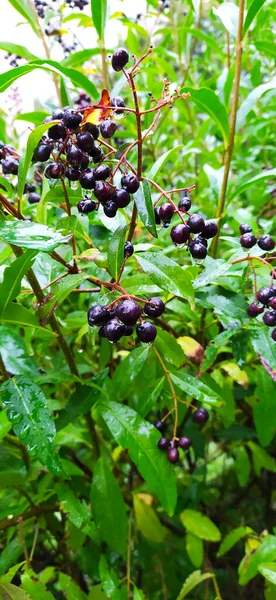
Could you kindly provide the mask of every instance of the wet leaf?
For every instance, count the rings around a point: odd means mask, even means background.
[[[26,248],[39,250],[50,253],[61,244],[67,244],[71,238],[71,236],[62,236],[60,233],[53,230],[44,225],[28,221],[0,221],[0,239],[9,244],[13,244],[22,248]]]

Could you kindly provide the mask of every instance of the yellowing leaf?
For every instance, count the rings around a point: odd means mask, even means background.
[[[180,337],[176,340],[183,350],[185,355],[191,360],[197,364],[201,364],[204,354],[204,349],[194,338],[187,336],[182,336],[184,337]]]
[[[226,371],[230,377],[240,385],[241,385],[246,389],[248,386],[248,376],[246,372],[240,369],[240,368],[236,363],[232,362],[227,362],[229,363],[223,363],[222,365],[222,369]]]
[[[112,108],[110,108],[110,97],[108,91],[105,89],[103,89],[100,102],[91,106],[84,111],[83,119],[81,123],[81,127],[87,123],[91,123],[97,125],[103,121],[109,116],[112,111]]]

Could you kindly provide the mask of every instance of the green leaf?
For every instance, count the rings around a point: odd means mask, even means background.
[[[181,93],[186,93],[190,92],[191,96],[187,100],[187,102],[192,101],[196,103],[200,110],[209,115],[218,127],[223,137],[226,146],[228,142],[229,132],[229,124],[227,112],[225,107],[220,101],[218,97],[213,90],[203,87],[197,90],[187,87],[181,88]]]
[[[33,8],[28,1],[29,0],[8,0],[11,5],[24,17],[31,26],[36,35],[40,36],[40,32],[37,23],[36,15]]]
[[[154,210],[149,182],[144,178],[139,188],[134,194],[134,200],[137,208],[138,214],[141,220],[147,229],[154,237],[158,238],[156,227],[155,219]]]
[[[25,46],[23,46],[9,42],[2,42],[1,40],[0,45],[0,49],[5,51],[11,54],[14,54],[20,57],[24,58],[29,61],[38,60],[39,60],[39,58],[31,53]],[[27,3],[29,8],[31,6]]]
[[[276,563],[271,562],[267,562],[259,565],[258,569],[259,571],[263,576],[267,580],[273,584],[276,585]]]
[[[219,407],[224,405],[224,399],[212,389],[210,388],[200,380],[186,373],[177,371],[179,372],[171,372],[170,375],[171,379],[176,386],[184,393],[197,399],[198,401],[214,405]]]
[[[105,557],[103,554],[100,559],[99,570],[102,588],[109,598],[112,598],[112,600],[121,600],[120,590],[118,590],[119,582],[115,572],[114,571],[110,571]]]
[[[50,253],[61,244],[65,244],[70,240],[71,236],[63,236],[58,232],[56,232],[44,225],[38,223],[27,221],[0,221],[0,239],[9,244],[13,244],[22,248],[27,248],[39,250]]]
[[[13,374],[25,374],[31,376],[37,373],[37,368],[33,357],[28,356],[23,338],[10,328],[0,326],[0,343],[1,353],[6,369]]]
[[[206,43],[206,45],[213,49],[214,50],[222,57],[224,57],[224,54],[222,50],[219,45],[212,36],[207,34],[201,30],[196,28],[197,27],[191,28],[193,27],[180,27],[179,29],[179,33],[182,33],[189,34]]]
[[[149,253],[146,252],[140,255],[135,255],[142,268],[147,273],[148,273],[153,282],[159,286],[162,289],[170,293],[193,302],[194,296],[192,281],[193,276],[189,268],[181,268],[177,263],[170,259],[160,252],[158,253],[151,252]]]
[[[159,397],[163,389],[165,381],[165,376],[154,382],[153,387],[152,385],[146,389],[142,396],[139,400],[139,405],[137,409],[141,417],[145,416],[155,407]]]
[[[70,54],[62,61],[62,65],[66,67],[71,67],[82,66],[85,62],[89,60],[94,56],[100,54],[100,49],[101,48],[98,47],[94,48],[90,48],[78,51]]]
[[[197,511],[190,509],[186,509],[180,514],[180,518],[184,526],[189,531],[200,538],[208,541],[215,542],[219,541],[221,537],[220,531],[214,523],[205,515]]]
[[[81,528],[84,523],[88,523],[90,521],[90,517],[88,507],[84,500],[82,503],[79,499],[66,483],[60,481],[55,487],[59,500],[62,506],[63,511],[68,514],[69,521],[72,521],[77,528]]]
[[[246,181],[240,185],[233,191],[229,194],[228,202],[232,201],[235,197],[240,196],[246,190],[250,187],[255,186],[253,185],[259,181],[266,179],[274,179],[272,178],[276,176],[276,168],[269,170],[265,170],[253,177],[248,179],[246,177]]]
[[[272,399],[275,393],[275,382],[267,372],[263,369],[258,371],[257,387],[255,391],[256,402],[253,406],[253,414],[256,431],[260,442],[262,446],[267,446],[273,439],[275,435],[276,425],[276,417],[274,403]]]
[[[145,600],[145,597],[141,589],[140,591],[135,585],[133,589],[134,591],[133,600]]]
[[[76,583],[73,578],[64,573],[60,572],[58,576],[58,580],[60,588],[64,593],[66,600],[87,600],[87,596],[80,588]]]
[[[2,600],[31,600],[30,596],[23,590],[14,585],[10,583],[2,582],[0,582],[0,593]]]
[[[94,471],[90,497],[92,508],[93,516],[101,537],[111,548],[120,554],[125,555],[127,547],[127,540],[128,522],[125,505],[121,493],[118,483],[111,470],[105,456],[98,458]]]
[[[255,551],[249,554],[246,554],[240,564],[238,569],[239,575],[239,585],[245,585],[252,579],[257,575],[259,566],[263,563],[269,562],[274,560],[276,555],[276,536],[269,535],[264,537],[262,542]]]
[[[0,179],[0,185],[4,187],[8,194],[12,196],[14,191],[14,189],[10,182],[4,177],[1,174]]]
[[[253,530],[249,527],[245,526],[241,526],[232,530],[223,540],[220,545],[217,555],[219,557],[223,556],[226,553],[239,541],[243,538],[246,537],[252,533],[253,533]]]
[[[107,0],[91,0],[92,19],[100,40],[104,42],[104,36],[106,20],[107,6]]]
[[[73,289],[77,288],[86,278],[88,276],[84,273],[75,274],[69,275],[65,278],[64,278],[54,286],[53,290],[49,296],[48,301],[45,300],[45,303],[39,307],[38,314],[41,322],[49,317],[58,306],[66,299]]]
[[[28,326],[37,328],[53,336],[57,335],[49,329],[44,328],[46,327],[41,326],[36,315],[34,315],[31,311],[20,305],[15,303],[11,302],[4,310],[1,316],[1,323],[6,324],[10,323],[12,324],[16,324],[20,326]]]
[[[219,4],[217,8],[213,6],[213,12],[222,22],[225,28],[229,34],[236,38],[237,37],[239,13],[238,6],[228,1]]]
[[[155,341],[155,345],[158,351],[165,360],[172,365],[179,368],[185,361],[185,356],[183,351],[180,345],[172,335],[166,331],[158,327],[157,330],[158,334]]]
[[[147,359],[149,351],[149,347],[147,346],[136,348],[129,353],[120,363],[116,369],[114,375],[113,379],[113,383],[114,393],[119,397],[123,399],[129,390],[129,385],[134,381],[141,371]]]
[[[240,486],[244,487],[248,482],[251,470],[251,463],[249,458],[248,453],[242,445],[235,450],[235,463],[234,463],[237,476]]]
[[[275,342],[272,341],[270,328],[260,326],[251,331],[251,342],[254,349],[258,356],[261,356],[269,366],[271,369],[276,370]]]
[[[23,561],[21,562],[16,564],[11,567],[8,571],[8,572],[1,576],[1,582],[3,582],[10,583],[13,579],[18,571],[25,563],[25,561]]]
[[[10,266],[6,267],[4,274],[3,282],[1,286],[0,307],[0,315],[2,314],[7,305],[19,295],[21,288],[21,282],[23,277],[31,267],[34,261],[37,252],[33,250],[27,250],[18,258],[12,262]]]
[[[153,425],[141,419],[139,415],[129,407],[110,401],[109,402],[101,401],[98,406],[99,410],[111,433],[118,443],[124,448],[129,450],[130,457],[135,463],[139,471],[146,481],[151,489],[155,492],[164,508],[171,516],[174,511],[176,500],[176,483],[175,474],[164,455],[158,451],[156,447],[159,438],[159,434]]]
[[[55,423],[57,431],[58,431],[66,427],[69,423],[73,423],[80,416],[89,412],[96,402],[100,401],[103,391],[103,383],[107,376],[108,370],[104,370],[100,375],[89,381],[89,385],[84,385],[78,384],[74,393],[70,397],[64,409],[60,411],[59,416]]]
[[[263,468],[274,473],[276,472],[276,459],[271,456],[262,448],[253,442],[248,442],[248,446],[252,452],[254,466],[257,476],[259,476],[262,468]]]
[[[15,120],[16,120],[24,121],[32,123],[36,126],[39,126],[48,115],[48,114],[50,114],[45,111],[31,111],[33,112],[21,113],[17,115],[16,114]]]
[[[167,531],[165,527],[162,526],[157,516],[155,510],[151,506],[147,504],[136,494],[133,497],[134,504],[134,508],[136,523],[138,529],[143,535],[147,539],[153,542],[158,543],[163,542],[167,535]]]
[[[204,553],[204,549],[202,540],[197,536],[190,532],[187,532],[186,539],[186,550],[189,557],[193,565],[197,568],[201,567],[203,561]]]
[[[177,145],[166,152],[159,157],[146,174],[146,178],[155,180],[156,176],[167,161],[170,157],[171,158],[174,153],[178,151],[178,153],[181,148],[185,148],[184,147],[183,145]]]
[[[258,13],[260,11],[266,0],[253,0],[251,4],[250,5],[245,18],[243,26],[243,37],[244,37],[254,19]]]
[[[117,280],[123,263],[124,257],[124,253],[125,235],[127,227],[126,225],[120,225],[115,231],[112,236],[109,242],[107,259],[108,261],[108,265],[111,275]]]
[[[270,82],[262,84],[255,88],[249,93],[247,97],[242,103],[237,113],[236,131],[245,124],[247,115],[254,107],[257,102],[261,97],[266,92],[276,88],[276,78]]]
[[[30,134],[28,138],[25,154],[22,157],[19,162],[18,177],[18,197],[22,198],[26,181],[28,170],[31,164],[33,158],[33,154],[35,149],[39,142],[42,136],[50,127],[59,121],[54,120],[46,124],[42,124],[35,128]]]
[[[263,52],[276,58],[276,50],[275,45],[273,42],[259,41],[255,41],[254,44],[256,48],[259,52]]]
[[[198,570],[190,574],[184,583],[182,588],[176,600],[182,600],[198,585],[204,581],[213,577],[213,573],[205,573],[203,574]]]
[[[54,440],[56,431],[52,416],[47,406],[46,398],[40,388],[33,383],[32,380],[24,376],[19,376],[10,380],[2,384],[0,397],[16,435],[27,448],[29,453],[36,456],[42,464],[46,465],[52,472],[63,477],[65,472],[59,462],[58,455],[54,453]]]
[[[24,590],[29,594],[32,599],[39,600],[55,600],[51,592],[48,591],[46,587],[43,583],[38,581],[34,581],[29,574],[26,572],[21,575],[22,586]]]

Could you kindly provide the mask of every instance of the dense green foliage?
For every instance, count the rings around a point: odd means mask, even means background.
[[[38,57],[13,40],[0,42],[0,49],[13,55],[10,68],[0,76],[0,91],[5,92],[27,73],[42,68],[55,83],[57,98],[42,102],[38,88],[33,112],[17,114],[13,120],[0,109],[0,140],[19,164],[18,175],[0,173],[0,198],[0,597],[4,600],[128,600],[234,600],[276,600],[276,539],[275,514],[276,344],[262,318],[249,319],[247,309],[258,289],[273,286],[275,251],[266,252],[257,244],[247,252],[239,243],[239,226],[247,222],[256,236],[276,233],[276,214],[273,160],[275,105],[275,48],[273,36],[275,4],[258,0],[241,3],[147,0],[145,12],[133,20],[127,17],[130,0],[121,3],[121,11],[112,15],[108,0],[93,0],[80,12],[77,1],[60,6],[58,31],[51,30],[51,19],[57,18],[57,3],[46,2],[44,9],[27,0],[6,0],[19,12],[18,19],[29,22],[31,35],[45,39]],[[129,111],[110,114],[118,129],[112,139],[102,139],[106,165],[117,172],[114,182],[119,187],[119,170],[138,173],[140,186],[130,204],[109,219],[101,208],[82,215],[76,207],[85,194],[79,183],[44,177],[45,163],[38,163],[33,156],[39,142],[58,121],[42,123],[59,106],[81,107],[79,93],[89,94],[91,104],[98,103],[104,86],[112,97],[122,96]],[[135,333],[112,344],[87,323],[87,311],[93,303],[116,306],[116,298],[128,295],[138,297],[141,308],[150,297],[160,297],[166,310],[154,321],[158,334],[153,344],[141,343]],[[172,200],[178,206],[182,188],[191,188],[192,212],[218,223],[219,235],[209,242],[206,260],[195,260],[185,247],[173,245],[169,229],[155,222],[153,206]],[[66,47],[63,61],[50,59],[72,23],[78,23],[78,40],[86,27],[99,39],[95,48]],[[188,436],[193,443],[188,450],[179,449],[180,460],[172,465],[157,445],[161,434],[153,424],[165,416],[167,438]],[[112,25],[119,30],[117,44],[129,51],[128,76],[112,69],[109,53],[114,52],[104,32]],[[33,204],[28,201],[25,183],[35,184],[41,200]],[[199,407],[207,409],[210,417],[200,424],[193,417]],[[132,240],[135,252],[124,261],[124,240]],[[17,122],[26,121],[26,134],[17,134]],[[182,221],[180,212],[172,217],[173,227]],[[147,54],[136,69],[136,60]]]

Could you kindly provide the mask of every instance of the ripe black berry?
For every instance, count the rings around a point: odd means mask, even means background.
[[[126,241],[124,245],[124,256],[126,259],[130,257],[134,253],[134,249],[133,245],[130,241]]]
[[[117,72],[121,71],[127,64],[129,60],[129,54],[127,50],[123,48],[118,48],[114,53],[111,60],[112,68]]]
[[[253,233],[248,232],[248,233],[243,234],[240,238],[240,242],[241,246],[248,249],[253,247],[256,244],[257,240]]]
[[[273,288],[269,287],[263,287],[257,292],[256,297],[258,301],[265,305],[267,305],[270,298],[274,296],[274,292]]]
[[[117,341],[124,335],[125,331],[125,326],[116,319],[112,319],[105,325],[104,329],[105,335],[109,341],[113,342]]]
[[[66,168],[65,175],[69,181],[78,181],[80,178],[81,172],[78,170],[72,167]]]
[[[36,188],[36,186],[27,182],[26,182],[24,186],[24,194],[27,193],[35,192]]]
[[[70,146],[67,152],[67,160],[71,166],[76,167],[80,166],[82,162],[84,156],[82,150],[80,150],[77,146],[71,145],[73,146]]]
[[[100,162],[105,159],[105,155],[104,153],[100,147],[94,146],[94,147],[89,153],[89,154],[93,159],[93,163],[96,164]]]
[[[178,445],[180,447],[184,450],[185,450],[189,449],[192,444],[192,443],[191,439],[186,436],[183,436],[179,438]]]
[[[254,318],[256,317],[264,311],[264,307],[262,304],[260,305],[254,302],[247,307],[247,315],[252,318]]]
[[[204,226],[201,232],[203,237],[207,239],[210,239],[216,236],[218,232],[218,228],[216,223],[211,221],[208,222],[205,222]]]
[[[200,408],[196,410],[193,415],[193,421],[199,424],[204,424],[208,421],[209,417],[209,414],[207,410],[203,408]]]
[[[168,449],[168,458],[169,462],[174,463],[178,462],[179,458],[179,452],[177,448],[173,447]]]
[[[34,204],[39,202],[40,200],[40,195],[34,192],[31,192],[28,196],[28,201],[30,204]]]
[[[104,139],[107,139],[113,136],[117,128],[117,124],[109,119],[107,119],[100,124],[100,130],[101,134]]]
[[[125,325],[129,325],[131,326],[135,324],[141,315],[141,307],[136,303],[132,300],[125,300],[116,306],[116,315]]]
[[[95,184],[94,189],[94,193],[97,199],[102,203],[109,201],[111,196],[111,192],[110,188],[107,183],[100,181],[96,181]]]
[[[157,445],[160,450],[167,450],[169,447],[170,443],[168,439],[164,437],[163,437],[159,439]]]
[[[89,165],[90,160],[88,154],[83,153],[83,154],[80,166],[81,171],[83,171],[87,169]]]
[[[19,162],[18,160],[13,158],[10,156],[8,156],[8,157],[2,160],[2,168],[3,174],[11,174],[16,175],[18,172]]]
[[[156,224],[160,224],[161,223],[160,212],[160,207],[156,207],[154,208],[155,222]]]
[[[205,225],[204,220],[200,215],[196,214],[189,216],[188,222],[187,222],[189,226],[192,233],[201,233]]]
[[[94,124],[90,123],[86,123],[82,128],[82,131],[87,131],[93,135],[94,140],[98,139],[100,132],[98,127]]]
[[[203,243],[201,243],[193,242],[190,246],[189,250],[193,258],[202,260],[205,259],[205,258],[207,254],[207,249]]]
[[[138,190],[140,183],[138,178],[132,173],[127,174],[129,175],[124,175],[121,179],[121,183],[122,187],[126,189],[129,193],[133,194]]]
[[[79,213],[83,214],[87,214],[95,210],[97,206],[95,202],[93,200],[89,199],[83,200],[81,200],[77,205],[77,206]]]
[[[80,183],[82,188],[90,190],[94,188],[95,184],[94,176],[93,174],[93,170],[91,169],[87,169],[81,173],[80,178]]]
[[[93,171],[95,181],[103,181],[109,178],[111,174],[111,169],[106,165],[102,164],[100,165],[94,169],[94,173]]]
[[[78,129],[79,126],[82,120],[82,116],[71,109],[69,109],[64,112],[63,119],[62,119],[65,126],[69,129],[74,130]]]
[[[125,326],[125,329],[124,336],[131,336],[133,333],[133,327],[129,326]]]
[[[88,323],[91,326],[101,326],[105,324],[106,322],[106,313],[103,306],[96,304],[91,306],[87,313]]]
[[[272,297],[269,300],[269,305],[272,309],[276,310],[276,296]]]
[[[246,233],[250,233],[252,232],[252,228],[247,224],[241,224],[239,227],[239,228],[241,235],[242,235]]]
[[[104,212],[107,217],[111,218],[115,217],[118,208],[116,203],[113,201],[111,200],[105,203],[103,208]]]
[[[190,234],[190,230],[189,226],[185,223],[184,223],[177,225],[172,228],[170,233],[172,241],[176,244],[184,244],[189,238]]]
[[[120,96],[111,98],[111,106],[115,108],[116,108],[116,114],[122,114],[124,111],[125,106],[126,106],[124,101]]]
[[[88,132],[84,132],[77,135],[77,146],[82,150],[87,152],[91,151],[94,146],[94,139],[92,135]]]
[[[62,176],[64,169],[64,167],[62,163],[55,162],[57,163],[51,163],[48,165],[47,166],[44,172],[45,177],[48,179],[58,179]]]
[[[266,234],[268,235],[264,235],[259,238],[258,243],[259,247],[264,250],[267,251],[273,250],[275,246],[275,243],[273,239],[270,235]]]
[[[130,202],[131,199],[129,194],[127,190],[122,188],[114,191],[114,193],[112,195],[112,201],[113,199],[116,203],[118,207],[123,208],[127,206]]]
[[[192,243],[193,244],[198,243],[204,245],[206,249],[208,247],[208,243],[206,238],[205,238],[201,235],[196,236],[193,240]]]
[[[276,343],[276,328],[272,331],[271,336],[274,342],[275,341]]]
[[[62,109],[58,108],[56,109],[52,112],[52,120],[63,119],[64,113],[64,111]]]
[[[266,311],[263,316],[263,321],[268,327],[273,326],[273,328],[276,324],[276,310],[272,310],[270,311]]]
[[[144,308],[144,313],[153,318],[157,318],[157,317],[161,316],[165,309],[165,306],[161,299],[157,297],[153,297],[148,300],[149,301],[145,303]]]
[[[156,328],[155,327],[152,323],[145,321],[137,326],[136,328],[136,332],[138,337],[140,341],[145,343],[149,343],[153,342],[157,334]]]
[[[50,144],[44,144],[42,143],[37,146],[34,151],[34,160],[42,162],[44,162],[48,160],[51,154],[52,149]]]
[[[164,225],[169,225],[169,224],[174,213],[174,209],[172,205],[169,203],[165,203],[160,206],[159,211],[160,218],[162,221]]]
[[[65,139],[66,135],[66,128],[61,124],[56,124],[49,128],[48,133],[48,137],[54,140],[63,139]]]
[[[154,424],[155,427],[161,432],[163,432],[165,429],[165,423],[163,421],[159,420],[157,420]]]
[[[182,212],[188,212],[191,206],[191,201],[189,197],[184,197],[182,198],[181,198],[178,204],[178,209]]]

